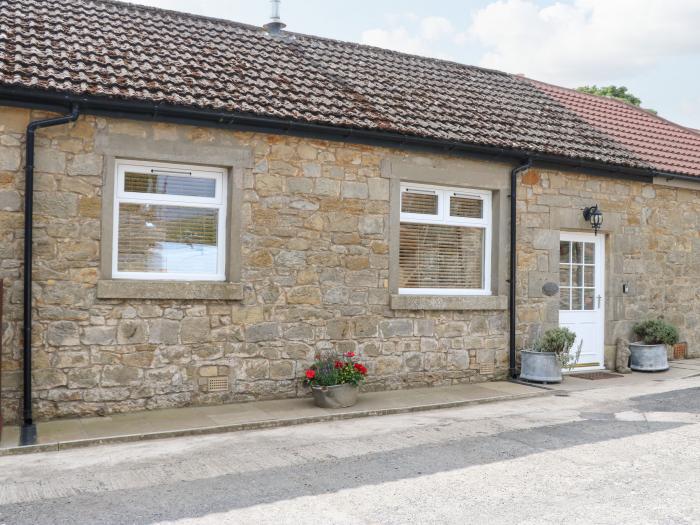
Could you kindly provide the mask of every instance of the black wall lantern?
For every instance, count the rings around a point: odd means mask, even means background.
[[[599,208],[597,204],[590,207],[586,207],[583,211],[583,216],[586,221],[590,223],[596,235],[603,223],[603,215]]]

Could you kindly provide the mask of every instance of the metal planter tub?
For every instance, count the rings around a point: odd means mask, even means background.
[[[561,363],[554,352],[539,352],[524,350],[521,353],[521,370],[520,379],[533,382],[550,383],[560,383],[562,379]]]
[[[358,386],[350,383],[331,386],[312,386],[312,392],[315,404],[321,408],[343,408],[355,405],[357,402],[359,390]]]
[[[630,354],[630,369],[635,371],[654,372],[665,371],[669,369],[667,349],[665,344],[648,345],[638,342],[629,344]]]

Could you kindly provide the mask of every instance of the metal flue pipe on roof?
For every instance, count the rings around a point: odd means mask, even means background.
[[[36,131],[41,128],[60,125],[75,121],[79,116],[79,106],[73,104],[71,114],[63,116],[29,122],[26,132],[24,226],[24,239],[23,324],[23,413],[19,445],[23,446],[36,444],[37,433],[33,415],[32,392],[32,276],[33,210],[34,175],[35,141]]]
[[[269,22],[263,26],[270,34],[279,34],[283,28],[287,26],[281,21],[280,12],[280,0],[271,0],[271,11],[270,22]]]

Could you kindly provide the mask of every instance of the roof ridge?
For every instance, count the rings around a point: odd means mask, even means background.
[[[368,49],[386,55],[408,57],[423,60],[437,64],[451,64],[455,66],[498,74],[507,77],[516,76],[510,73],[494,69],[456,61],[400,51],[357,42],[292,31],[284,31],[280,34],[345,45],[361,49]],[[109,4],[114,6],[132,8],[147,11],[170,14],[181,18],[194,19],[218,23],[245,28],[264,34],[268,34],[263,27],[225,18],[214,17],[135,3],[121,0],[87,0],[99,4]]]
[[[635,110],[644,116],[651,117],[664,123],[680,129],[680,130],[689,132],[694,135],[700,135],[700,130],[696,130],[672,121],[644,108],[617,98],[583,92],[576,89],[558,85],[524,76],[519,77],[529,81],[572,93],[584,97],[588,97],[594,100],[601,101],[602,99],[606,103],[616,104],[622,107]]]
[[[187,18],[220,23],[235,26],[242,27],[253,30],[264,31],[263,27],[229,19],[198,14],[136,3],[135,2],[119,0],[86,0],[98,4],[109,4],[118,7],[126,7],[151,12],[164,13],[182,18]],[[82,0],[70,0],[80,4]]]

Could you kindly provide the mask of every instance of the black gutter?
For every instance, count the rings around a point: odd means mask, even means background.
[[[516,345],[517,311],[516,303],[517,267],[517,226],[516,222],[517,208],[517,181],[519,173],[523,172],[532,167],[532,159],[528,158],[526,162],[512,169],[510,173],[510,249],[509,280],[509,376],[513,379],[517,379],[516,360]]]
[[[629,178],[650,182],[655,176],[696,182],[700,181],[698,177],[658,171],[654,169],[610,164],[603,161],[588,161],[560,155],[544,154],[522,149],[461,143],[450,140],[416,136],[378,130],[369,130],[303,122],[240,113],[224,112],[194,108],[188,108],[166,104],[115,99],[105,97],[72,95],[28,89],[0,87],[0,105],[40,108],[49,111],[61,112],[75,104],[80,105],[81,114],[118,118],[164,122],[179,124],[311,137],[329,140],[335,140],[386,147],[397,147],[493,157],[519,161],[527,157],[535,163],[547,163],[556,166],[603,172],[612,177]]]
[[[79,105],[73,105],[71,115],[35,121],[28,123],[26,135],[25,178],[24,229],[24,272],[23,307],[24,311],[23,320],[23,419],[20,435],[20,446],[32,445],[36,443],[37,433],[33,418],[32,401],[32,265],[33,221],[33,204],[35,141],[36,129],[60,125],[75,121],[79,116]]]

